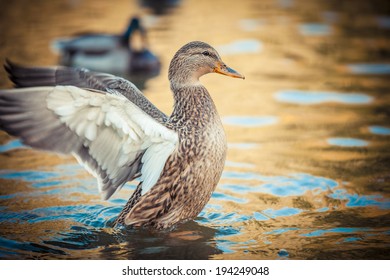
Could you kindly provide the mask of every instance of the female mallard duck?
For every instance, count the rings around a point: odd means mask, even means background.
[[[146,31],[142,26],[139,18],[135,17],[131,19],[128,27],[123,34],[117,35],[98,33],[88,33],[80,34],[72,38],[62,39],[56,40],[53,44],[53,49],[60,54],[60,64],[67,66],[84,67],[93,70],[121,74],[139,74],[151,76],[158,74],[160,67],[160,61],[154,54],[147,49],[147,44]],[[132,47],[132,40],[133,34],[138,31],[141,35],[143,45],[141,49],[137,50]]]
[[[212,99],[207,90],[198,80],[202,75],[214,72],[237,78],[245,78],[224,64],[215,49],[206,43],[195,41],[184,45],[174,56],[169,67],[169,79],[174,98],[174,109],[170,117],[158,110],[130,81],[107,74],[94,73],[87,70],[63,67],[43,68],[25,68],[8,63],[6,67],[12,81],[20,88],[0,91],[0,127],[10,134],[21,138],[24,143],[33,147],[72,155],[89,171],[97,178],[99,189],[104,199],[108,199],[129,180],[139,177],[141,181],[114,224],[138,226],[149,226],[159,229],[168,228],[176,224],[196,217],[208,201],[220,178],[224,165],[226,153],[226,140],[222,124]]]

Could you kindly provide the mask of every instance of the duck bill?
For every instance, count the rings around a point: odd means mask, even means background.
[[[219,64],[214,68],[214,72],[217,73],[228,76],[232,77],[237,78],[245,79],[245,77],[233,69],[229,67],[228,67],[224,64]]]

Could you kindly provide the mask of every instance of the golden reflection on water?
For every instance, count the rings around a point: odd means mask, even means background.
[[[356,1],[339,5],[339,1],[285,1],[267,0],[225,1],[187,0],[160,16],[153,16],[150,9],[138,7],[137,1],[116,1],[114,5],[106,1],[34,1],[34,6],[28,0],[2,2],[0,50],[0,61],[7,59],[30,65],[54,65],[59,58],[48,49],[53,39],[88,30],[120,33],[131,15],[139,14],[147,21],[150,48],[160,57],[162,64],[161,75],[147,81],[144,94],[168,115],[172,109],[172,99],[166,74],[170,59],[179,47],[191,40],[203,40],[220,49],[223,61],[247,77],[245,81],[214,75],[203,76],[202,81],[211,93],[221,116],[275,117],[277,122],[250,126],[225,124],[229,144],[228,163],[215,195],[197,222],[183,225],[173,232],[147,236],[143,239],[133,231],[126,237],[107,228],[85,233],[77,228],[86,224],[66,217],[31,223],[1,219],[1,238],[47,246],[58,251],[31,249],[31,254],[16,250],[20,255],[1,254],[5,258],[129,258],[296,259],[389,259],[390,206],[389,197],[389,136],[370,133],[369,126],[389,127],[390,87],[387,74],[353,75],[346,65],[353,63],[390,63],[390,28],[378,25],[377,18],[390,15],[383,1]],[[63,180],[76,179],[58,186],[54,184],[37,192],[29,180],[0,179],[0,208],[3,213],[13,212],[34,213],[40,208],[84,205],[91,206],[113,207],[111,203],[101,201],[90,176],[78,168],[75,175],[63,175]],[[14,149],[0,153],[0,173],[29,170],[62,172],[58,166],[77,166],[73,159],[28,149]],[[347,93],[361,93],[373,98],[372,102],[353,104],[334,101],[308,105],[279,101],[274,97],[278,91],[293,90]],[[365,146],[339,146],[330,144],[328,139],[341,137],[367,141]],[[274,192],[279,184],[288,190],[297,181],[305,191],[283,195]],[[327,178],[336,184],[319,191],[304,186],[318,183]],[[0,88],[11,87],[4,70],[0,72]],[[126,188],[116,197],[125,200],[131,195],[131,188]],[[209,218],[211,214],[222,215],[236,214],[238,218]],[[1,131],[1,145],[13,139]],[[83,250],[69,250],[69,243],[77,248],[78,241],[84,245]],[[308,182],[300,181],[298,173],[309,176]],[[268,181],[271,186],[271,193],[262,188]],[[106,241],[103,245],[93,239],[97,236]],[[146,237],[157,239],[152,247]],[[76,189],[85,183],[87,192]],[[321,23],[317,25],[301,26],[309,23]]]

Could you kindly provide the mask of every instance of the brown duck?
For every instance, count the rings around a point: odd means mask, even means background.
[[[115,225],[149,226],[157,229],[170,228],[176,224],[196,217],[208,201],[220,178],[224,165],[226,154],[226,141],[224,131],[214,103],[206,88],[198,80],[203,75],[214,72],[237,78],[245,78],[224,64],[215,49],[203,42],[195,41],[184,45],[174,56],[169,67],[169,76],[170,86],[174,96],[174,109],[170,117],[158,110],[130,81],[107,74],[91,72],[85,69],[62,67],[21,67],[8,62],[6,68],[11,79],[18,88],[0,91],[0,127],[10,134],[21,138],[24,143],[32,147],[72,155],[92,174],[97,178],[99,189],[104,199],[108,199],[128,181],[139,178],[140,183],[116,220]]]

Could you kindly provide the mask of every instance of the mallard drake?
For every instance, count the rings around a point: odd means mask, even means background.
[[[147,40],[146,31],[142,26],[138,17],[135,17],[131,19],[127,28],[123,34],[87,33],[78,34],[71,38],[56,39],[52,45],[52,49],[60,54],[60,64],[67,66],[84,67],[92,70],[118,74],[136,74],[153,76],[159,73],[160,67],[160,61],[147,47]],[[141,49],[136,49],[132,47],[132,37],[135,32],[139,32],[141,36],[142,45]]]
[[[169,228],[180,222],[195,218],[207,203],[218,182],[223,171],[227,148],[224,130],[213,100],[205,87],[200,83],[199,78],[208,73],[217,73],[238,78],[245,78],[224,64],[216,50],[204,42],[195,41],[185,45],[177,51],[170,64],[168,77],[174,98],[174,110],[169,117],[158,109],[129,81],[112,75],[92,72],[85,69],[62,67],[23,67],[8,63],[6,67],[11,79],[18,88],[0,91],[0,127],[10,134],[21,138],[22,142],[31,147],[73,155],[87,170],[97,178],[99,189],[104,199],[108,199],[128,181],[139,178],[140,182],[116,220],[115,225],[149,226],[158,229]]]

